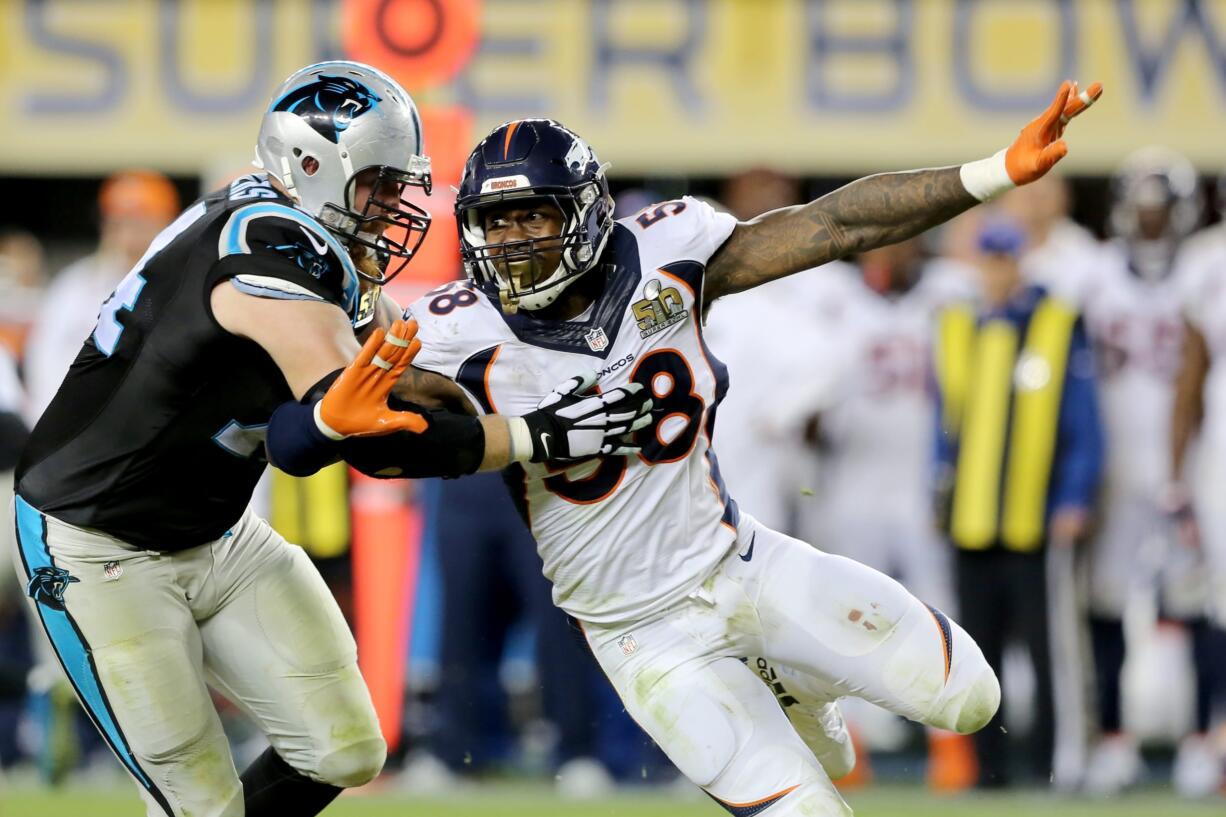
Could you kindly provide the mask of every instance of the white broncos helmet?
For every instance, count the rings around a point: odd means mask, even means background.
[[[1127,244],[1132,270],[1146,279],[1160,279],[1169,274],[1176,253],[1182,241],[1198,227],[1203,216],[1197,171],[1189,160],[1177,152],[1161,146],[1147,146],[1139,149],[1125,159],[1112,181],[1113,201],[1110,213],[1111,232]]]
[[[349,244],[363,245],[374,252],[383,274],[376,278],[358,271],[374,283],[384,283],[400,272],[419,246],[431,221],[428,212],[401,199],[405,186],[417,186],[431,192],[431,161],[424,155],[421,120],[413,100],[395,80],[371,66],[351,61],[329,61],[308,66],[292,74],[279,88],[262,120],[254,163],[281,183],[296,203]],[[371,191],[364,202],[354,200],[359,175],[365,188]]]

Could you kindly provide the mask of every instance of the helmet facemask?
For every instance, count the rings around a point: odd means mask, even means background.
[[[510,314],[518,310],[537,311],[555,302],[565,289],[597,265],[608,238],[607,222],[611,221],[612,203],[596,181],[574,187],[548,192],[541,187],[484,194],[456,204],[460,213],[461,251],[469,277],[484,291],[498,299],[504,311]],[[549,202],[561,212],[562,225],[558,235],[491,243],[485,239],[485,217],[490,209],[498,206],[527,207],[542,201]]]
[[[351,175],[344,187],[344,206],[331,202],[324,203],[319,214],[320,221],[339,237],[356,255],[360,246],[382,274],[373,275],[369,266],[358,265],[358,274],[373,283],[384,284],[401,272],[419,248],[430,225],[431,217],[427,211],[404,198],[409,187],[419,187],[429,194],[432,184],[428,159],[414,156],[407,171],[385,166],[365,168]]]

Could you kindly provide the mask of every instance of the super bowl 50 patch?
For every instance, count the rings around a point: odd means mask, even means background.
[[[632,304],[633,314],[637,321],[641,337],[646,338],[682,321],[688,316],[680,291],[674,287],[664,288],[658,279],[652,279],[646,283],[643,292],[644,298]]]

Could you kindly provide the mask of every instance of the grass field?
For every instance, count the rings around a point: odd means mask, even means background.
[[[594,803],[566,803],[554,798],[547,789],[538,786],[492,785],[446,799],[414,799],[403,795],[379,794],[345,796],[324,813],[329,817],[726,817],[726,812],[704,798],[688,799],[633,792]],[[1226,814],[1226,804],[1221,800],[1209,803],[1187,803],[1162,790],[1142,791],[1117,800],[1097,801],[1062,798],[1040,793],[936,798],[916,787],[880,786],[847,796],[858,817],[1083,817],[1195,817]],[[55,793],[29,789],[0,791],[0,817],[139,817],[144,814],[134,793],[120,789],[97,790],[73,789]]]

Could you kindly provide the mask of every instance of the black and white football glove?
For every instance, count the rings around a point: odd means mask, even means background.
[[[634,383],[616,387],[600,393],[592,391],[598,377],[594,371],[564,380],[543,398],[535,411],[523,416],[531,437],[532,451],[529,462],[578,459],[600,455],[628,455],[640,450],[628,440],[628,435],[650,424],[652,404],[650,397],[642,394],[644,385]]]

